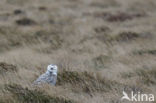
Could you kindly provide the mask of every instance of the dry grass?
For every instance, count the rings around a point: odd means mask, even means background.
[[[19,85],[13,84],[9,85],[7,85],[5,86],[6,90],[13,94],[15,98],[13,99],[15,100],[10,100],[9,102],[11,103],[11,101],[15,101],[21,103],[19,102],[26,103],[75,103],[74,101],[65,99],[66,98],[56,97],[52,97],[40,91],[35,89],[36,90],[31,90],[27,88],[24,88]]]
[[[133,40],[139,37],[139,34],[134,32],[123,32],[119,34],[118,35],[114,37],[113,36],[111,40],[122,41],[128,41]]]
[[[155,86],[156,82],[156,69],[155,68],[151,70],[137,70],[136,72],[137,74],[140,78],[141,82],[142,82],[147,85],[151,85],[152,84],[153,85],[154,84]]]
[[[133,72],[130,72],[122,73],[122,77],[124,78],[128,78],[126,79],[131,78],[137,76],[139,77],[139,81],[145,85],[155,85],[156,83],[155,79],[156,81],[156,69],[155,68],[151,69],[145,68],[147,69],[138,69]]]
[[[3,74],[7,72],[17,72],[17,67],[13,65],[2,62],[0,62],[0,73]]]
[[[138,55],[136,54],[141,55],[147,54],[152,55],[156,55],[156,50],[137,50],[139,51],[135,51],[134,54],[135,54]]]
[[[23,18],[19,20],[16,20],[16,23],[19,25],[27,26],[28,25],[29,26],[37,24],[36,23],[36,22],[30,19],[26,18]],[[17,13],[16,12],[16,14],[17,14]]]
[[[48,102],[55,101],[68,103],[70,100],[79,103],[119,103],[122,95],[122,91],[125,89],[128,91],[136,91],[155,93],[156,88],[155,73],[155,56],[156,52],[155,47],[156,40],[155,19],[156,1],[152,0],[43,0],[1,0],[0,7],[0,78],[0,101],[2,98],[4,103],[12,102],[17,103],[25,102],[32,103],[29,101],[38,102]],[[46,66],[51,63],[57,64],[59,68],[57,85],[55,87],[47,86],[43,86],[39,91],[32,88],[32,82],[40,75],[46,71]],[[6,85],[7,84],[19,84],[17,85]],[[16,101],[8,101],[10,100],[14,100],[15,97]],[[22,94],[22,98],[18,97]]]
[[[81,73],[74,71],[64,71],[60,73],[59,72],[57,85],[63,85],[68,84],[72,85],[72,87],[74,91],[78,91],[80,92],[82,91],[86,93],[91,94],[94,92],[107,92],[113,89],[113,85],[115,88],[115,85],[120,85],[117,82],[109,80],[105,78],[99,77],[101,76],[96,74],[85,72],[81,72]]]

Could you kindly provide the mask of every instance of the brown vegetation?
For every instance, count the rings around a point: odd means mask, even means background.
[[[146,92],[155,94],[156,86],[156,64],[155,66],[156,47],[155,20],[156,0],[43,0],[1,0],[0,7],[0,102],[5,103],[83,103],[121,103],[120,99],[122,96],[123,89],[129,93],[131,91],[144,93]],[[41,87],[36,87],[32,86],[33,81],[40,75],[46,71],[47,65],[52,63],[58,65],[58,76],[57,85],[54,87],[46,84]]]

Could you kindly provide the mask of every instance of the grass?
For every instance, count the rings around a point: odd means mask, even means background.
[[[29,26],[37,24],[35,21],[28,18],[21,18],[23,19],[16,20],[16,24],[24,26]]]
[[[127,32],[122,32],[117,35],[112,37],[111,39],[110,37],[110,41],[114,41],[123,42],[130,41],[140,37],[140,35],[139,34],[135,32],[129,32],[131,31]]]
[[[17,67],[11,64],[8,64],[4,62],[0,62],[0,74],[3,74],[7,72],[17,72]]]
[[[17,15],[23,14],[25,12],[19,9],[15,9],[17,10],[14,10],[14,14]]]
[[[114,85],[118,85],[119,84],[114,81],[109,80],[105,78],[100,77],[99,75],[95,75],[95,77],[93,73],[83,72],[79,72],[81,73],[74,71],[67,71],[65,70],[63,71],[62,72],[58,74],[58,80],[57,85],[61,85],[70,84],[74,87],[75,90],[79,91],[79,90],[84,92],[90,94],[93,92],[105,92],[111,90]]]
[[[146,15],[142,13],[131,14],[124,12],[120,12],[115,14],[114,14],[108,17],[107,20],[110,22],[119,22],[117,21],[123,22],[127,20],[133,20],[131,19],[143,17]]]
[[[61,32],[59,31],[54,29],[48,30],[38,30],[34,32],[27,32],[25,33],[18,29],[19,28],[13,27],[4,26],[0,27],[0,37],[5,38],[5,42],[0,43],[0,52],[2,52],[10,50],[14,48],[18,48],[24,45],[29,45],[43,43],[44,41],[44,43],[49,45],[48,49],[50,49],[49,51],[51,51],[51,49],[56,49],[60,48],[62,45],[63,41],[58,34]],[[27,25],[27,22],[29,26],[30,25],[32,24],[31,21],[24,19],[24,21],[20,21],[20,23],[23,23],[19,25]],[[16,39],[20,39],[20,41],[18,40]]]
[[[156,50],[155,49],[153,50],[140,50],[133,52],[133,54],[144,55],[145,54],[156,55]]]
[[[51,45],[51,49],[56,49],[60,48],[63,42],[63,41],[58,34],[60,32],[55,30],[56,31],[51,31],[39,30],[41,31],[37,31],[34,35],[34,38],[37,38],[43,40],[41,41],[45,41],[45,43],[49,43]]]
[[[22,86],[15,84],[8,84],[10,85],[6,85],[5,88],[7,91],[11,92],[17,101],[17,102],[22,103],[75,103],[74,101],[59,97],[51,96],[48,95],[43,92],[36,89],[35,90],[31,90],[27,88],[23,88]]]
[[[136,75],[134,74],[136,73],[129,72],[123,72],[125,73],[121,73],[121,77],[123,78],[127,78],[125,79],[130,78]]]
[[[94,15],[95,17],[102,18],[102,19],[107,21],[110,22],[123,22],[129,20],[133,20],[135,18],[139,18],[144,17],[147,15],[145,13],[141,12],[135,13],[121,12],[112,13],[110,12],[103,12],[99,13],[101,12],[97,13],[97,11]]]
[[[0,36],[1,38],[5,38],[4,41],[5,42],[0,43],[0,52],[8,51],[9,50],[13,48],[21,47],[23,42],[22,37],[21,41],[17,40],[18,37],[18,40],[20,36],[21,38],[21,35],[25,34],[21,32],[20,31],[16,26],[12,27],[8,26],[0,26]]]
[[[93,59],[94,64],[96,69],[104,69],[105,67],[105,63],[110,60],[110,57],[105,55],[100,55],[94,58]]]
[[[114,36],[110,35],[107,35],[109,34],[102,32],[105,34],[96,36],[98,39],[106,43],[121,42],[128,42],[134,40],[138,39],[136,38],[141,38],[140,34],[135,32],[128,31],[125,31],[121,32],[118,34]]]
[[[140,69],[133,71],[135,72],[123,73],[121,74],[123,78],[127,78],[126,79],[137,76],[139,77],[139,81],[144,84],[149,86],[150,85],[155,85],[156,83],[156,69],[154,68],[152,69]]]
[[[100,26],[95,28],[94,27],[94,31],[97,33],[104,33],[111,30],[109,29],[111,28],[104,26]]]
[[[0,71],[7,75],[0,75],[0,97],[4,97],[9,100],[3,103],[12,103],[14,98],[16,103],[29,102],[24,98],[29,95],[35,99],[39,97],[43,99],[38,102],[44,102],[45,98],[43,95],[56,99],[54,95],[55,93],[57,98],[63,98],[58,96],[64,96],[67,101],[69,98],[80,103],[101,103],[113,100],[112,103],[117,103],[117,100],[121,98],[124,87],[130,91],[132,90],[137,91],[141,89],[150,93],[156,91],[156,83],[154,73],[156,71],[150,71],[153,69],[144,69],[140,72],[140,67],[154,67],[156,62],[154,62],[156,51],[155,45],[156,38],[155,19],[156,0],[1,0],[0,27],[0,61],[7,63],[12,63],[17,65],[17,72],[10,68],[5,69],[0,66]],[[29,85],[36,79],[38,75],[46,71],[46,66],[51,63],[58,64],[58,81],[56,87],[49,87],[40,88],[44,90],[44,92],[32,89]],[[21,91],[15,90],[19,93],[17,94],[7,90],[8,94],[3,93],[1,88],[7,83],[21,84]],[[59,67],[65,62],[69,62],[70,69],[62,71],[66,66]],[[136,48],[140,50],[137,55],[131,55],[130,52],[136,49]],[[119,77],[121,72],[127,73],[122,75],[124,77]],[[136,67],[139,71],[131,71]],[[23,100],[18,96],[22,95]],[[37,68],[41,66],[41,70]],[[39,95],[35,93],[40,93],[41,95]],[[148,49],[144,49],[147,47],[148,45]],[[97,73],[100,73],[100,77]],[[23,92],[28,94],[22,94]]]
[[[154,68],[155,69],[147,70],[143,69],[139,70],[136,71],[136,74],[140,77],[140,81],[144,84],[149,85],[155,85],[156,83],[156,69]]]

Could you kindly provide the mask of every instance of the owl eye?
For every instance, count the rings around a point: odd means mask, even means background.
[[[53,70],[53,68],[50,69]]]

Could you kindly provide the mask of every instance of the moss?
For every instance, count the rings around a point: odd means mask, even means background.
[[[10,84],[12,85],[8,85],[4,86],[6,87],[6,91],[7,90],[13,94],[17,100],[18,101],[22,103],[75,103],[74,101],[65,99],[66,98],[57,97],[53,97],[48,95],[41,91],[34,89],[36,90],[31,90],[27,88],[24,88],[19,85],[15,84]]]

